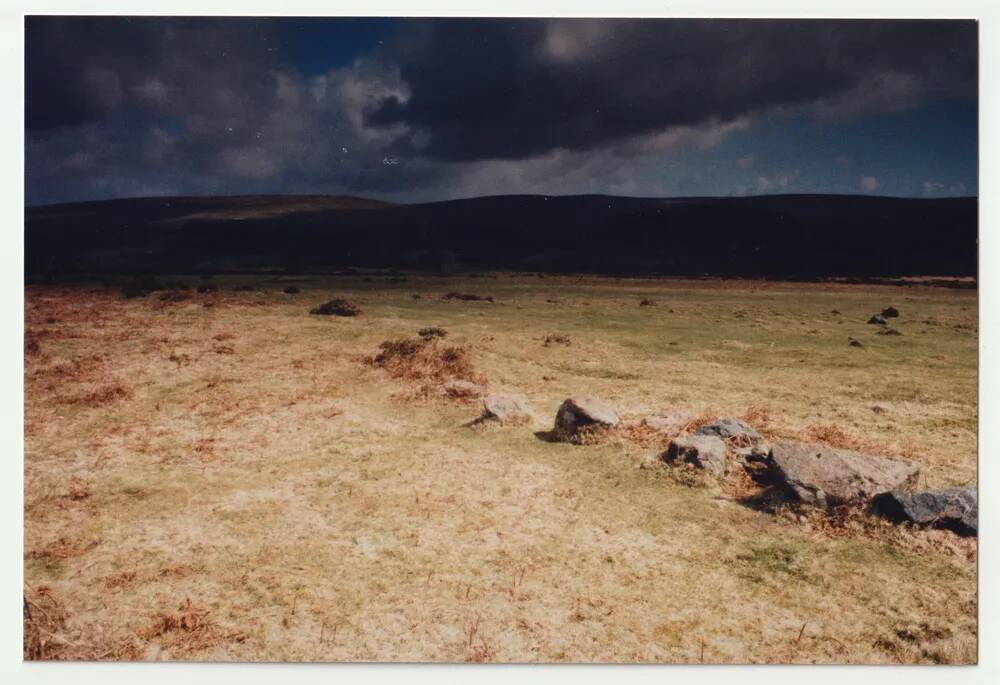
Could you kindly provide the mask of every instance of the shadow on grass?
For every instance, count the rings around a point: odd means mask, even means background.
[[[486,414],[482,414],[476,418],[462,424],[461,423],[461,427],[466,428],[472,428],[488,423],[493,417]]]
[[[736,503],[755,511],[772,514],[776,513],[780,508],[791,503],[790,499],[781,489],[776,486],[771,485],[763,487],[761,490],[733,499]]]
[[[534,436],[538,439],[544,442],[551,443],[556,443],[561,442],[557,436],[556,431],[552,430],[548,430],[546,431],[535,431]]]

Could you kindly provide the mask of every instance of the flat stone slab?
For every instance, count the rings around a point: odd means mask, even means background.
[[[672,439],[662,457],[663,461],[670,463],[685,462],[710,473],[719,480],[725,476],[726,466],[726,444],[720,437],[708,435],[689,435]]]
[[[483,394],[485,388],[475,383],[459,379],[451,379],[446,382],[443,387],[446,394],[451,397],[460,398],[478,397]]]
[[[662,410],[642,419],[644,423],[655,430],[665,432],[678,432],[689,422],[694,418],[691,414],[682,411],[666,410]]]
[[[820,506],[832,506],[871,500],[876,494],[894,490],[911,491],[916,487],[920,472],[919,467],[910,462],[866,455],[857,452],[829,447],[817,444],[783,442],[772,446],[769,457],[775,480],[783,485],[803,503]]]
[[[741,419],[729,417],[723,417],[701,426],[695,432],[696,435],[712,435],[723,439],[740,438],[745,438],[753,442],[759,441],[763,440],[762,436],[750,425]]]
[[[896,523],[910,522],[918,525],[948,529],[965,536],[976,536],[978,532],[978,500],[976,487],[969,487],[911,492],[905,491],[893,491],[881,493],[872,499],[872,511]]]
[[[483,400],[483,417],[497,420],[502,423],[523,422],[531,418],[530,410],[524,401],[516,397],[503,394],[490,394]]]

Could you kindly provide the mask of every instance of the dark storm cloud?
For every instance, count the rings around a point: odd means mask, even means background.
[[[891,100],[972,93],[976,83],[976,27],[972,22],[850,21],[558,20],[554,21],[444,20],[416,23],[412,37],[392,55],[411,94],[408,99],[388,98],[368,117],[372,125],[405,124],[415,129],[409,147],[437,158],[455,160],[529,157],[559,148],[585,150],[630,137],[711,121],[724,122],[763,110],[823,101],[834,111],[863,110],[866,102],[890,105],[877,95],[889,87]]]
[[[29,17],[26,21],[26,194],[30,203],[135,195],[312,192],[388,195],[400,199],[545,189],[549,192],[642,191],[637,175],[650,172],[628,160],[685,147],[712,148],[727,136],[748,130],[758,113],[792,111],[822,118],[906,108],[927,100],[974,93],[976,78],[974,23],[788,22],[589,20],[411,20],[398,23],[383,46],[359,47],[342,37],[353,29],[333,20],[310,23],[310,64],[298,58],[301,22],[271,19],[199,18]],[[316,69],[328,34],[330,55],[339,50],[336,68]]]
[[[193,104],[205,108],[227,104],[225,97],[242,98],[246,104],[253,104],[255,81],[259,81],[260,71],[271,59],[266,29],[257,21],[242,19],[183,19],[103,17],[27,17],[26,22],[26,116],[28,129],[32,131],[105,120],[118,110],[130,105],[183,115]],[[167,80],[173,86],[169,91],[164,87]]]
[[[122,84],[116,72],[119,67],[120,53],[131,52],[139,62],[144,60],[147,46],[141,31],[133,30],[112,32],[116,46],[103,42],[95,34],[101,20],[83,19],[73,23],[45,18],[27,17],[25,26],[26,66],[26,123],[29,130],[47,129],[80,124],[104,117],[116,108],[122,97]],[[128,26],[122,21],[108,18],[106,28],[113,29]]]
[[[370,98],[385,98],[391,91],[392,70],[362,62],[315,77],[306,77],[286,57],[295,35],[282,20],[64,17],[31,17],[26,25],[26,172],[30,202],[96,197],[185,193],[288,192],[346,190],[383,191],[404,185],[415,188],[436,178],[432,171],[405,180],[407,173],[383,164],[388,132],[364,130],[360,113]]]

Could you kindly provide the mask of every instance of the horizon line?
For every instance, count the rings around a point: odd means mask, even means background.
[[[176,195],[124,196],[96,199],[63,201],[35,204],[23,203],[24,209],[30,209],[61,206],[139,200],[222,199],[271,198],[341,198],[377,202],[394,206],[417,206],[482,199],[511,198],[574,198],[595,197],[632,200],[670,201],[695,200],[742,200],[768,198],[797,198],[812,197],[884,199],[938,201],[943,200],[978,199],[978,194],[936,196],[938,197],[889,195],[868,193],[832,193],[812,192],[808,193],[773,193],[738,195],[643,196],[619,195],[604,193],[571,193],[563,194],[541,193],[508,193],[484,195],[472,195],[446,199],[415,202],[398,202],[367,196],[330,193],[264,193],[205,195],[192,194]]]

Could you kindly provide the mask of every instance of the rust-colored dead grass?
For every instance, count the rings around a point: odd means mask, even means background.
[[[134,584],[137,579],[137,571],[136,570],[125,571],[111,575],[103,579],[103,585],[110,590],[115,590],[125,588]]]
[[[40,586],[35,590],[25,584],[23,595],[23,657],[27,660],[57,660],[63,657],[67,648],[75,645],[64,636],[66,616],[63,609],[48,586]]]
[[[653,449],[665,445],[665,436],[663,432],[654,428],[641,420],[635,421],[624,421],[614,429],[614,434],[624,442],[638,447],[642,449]]]
[[[24,350],[26,355],[31,356],[37,355],[41,353],[41,345],[39,340],[40,336],[35,332],[29,329],[25,331],[24,340]]]
[[[567,434],[559,434],[559,432],[553,431],[552,439],[565,441],[576,445],[593,446],[610,443],[616,441],[622,434],[617,427],[611,427],[596,423],[578,426],[574,432]]]
[[[131,389],[119,382],[108,382],[86,391],[66,396],[62,400],[65,404],[93,407],[100,406],[130,397],[132,393]]]
[[[67,536],[51,542],[38,549],[33,550],[29,556],[34,559],[38,559],[48,561],[68,559],[84,555],[98,545],[100,541],[89,541]]]
[[[219,626],[208,610],[193,605],[190,598],[186,598],[184,603],[172,611],[160,611],[153,616],[151,622],[138,632],[138,637],[169,651],[189,654],[200,652],[219,645],[231,642],[240,642],[247,638],[241,631],[227,631]]]
[[[73,501],[81,501],[90,497],[92,493],[92,488],[90,484],[79,477],[75,476],[70,478],[68,485],[68,490],[67,497]]]
[[[775,435],[772,419],[771,410],[766,406],[759,404],[755,404],[748,407],[740,417],[743,420],[753,427],[763,436],[769,439],[773,439]]]
[[[704,411],[695,416],[683,425],[679,432],[680,434],[692,432],[705,425],[712,422],[718,418],[718,413],[710,411]]]
[[[394,378],[412,381],[429,381],[440,383],[455,379],[480,384],[485,383],[485,378],[475,370],[467,350],[461,346],[438,343],[439,338],[433,337],[389,339],[380,343],[378,353],[366,360],[370,365],[385,370]]]
[[[885,441],[864,437],[848,431],[839,425],[827,424],[825,425],[811,425],[806,427],[805,434],[806,440],[823,444],[836,448],[852,450],[870,454],[883,455],[892,453],[891,448],[886,445]]]

